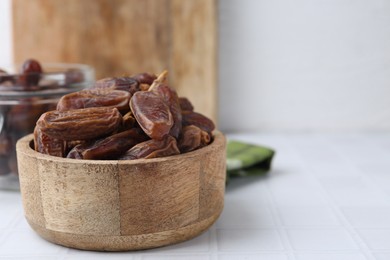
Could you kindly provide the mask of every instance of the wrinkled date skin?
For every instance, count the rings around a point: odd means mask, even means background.
[[[42,132],[40,128],[37,126],[34,131],[34,142],[35,150],[41,153],[51,155],[53,156],[64,157],[65,153],[65,149],[66,149],[64,141],[56,138],[51,137],[48,135]]]
[[[65,95],[58,101],[57,108],[58,111],[64,111],[84,108],[97,107],[104,107],[117,108],[121,113],[125,113],[130,110],[129,105],[131,94],[125,91],[108,89],[89,89],[72,93]]]
[[[102,88],[106,89],[107,88],[115,90],[120,90],[129,92],[132,96],[135,92],[140,91],[140,83],[135,79],[131,77],[109,77],[111,78],[106,78],[96,81],[94,87],[97,88]]]
[[[153,139],[161,140],[168,134],[172,135],[173,137],[178,138],[182,125],[182,116],[178,97],[175,91],[166,85],[164,84],[167,72],[165,71],[153,82],[148,91],[141,91],[134,94],[130,102],[131,109],[137,121],[146,134]]]
[[[133,129],[118,133],[102,139],[92,142],[84,144],[77,145],[68,153],[67,158],[86,159],[99,159],[103,160],[114,159],[118,159],[119,156],[138,143],[147,140],[148,138],[140,129],[134,128]]]
[[[134,94],[130,101],[130,107],[133,114],[137,121],[140,126],[149,137],[153,139],[161,140],[167,135],[168,135],[173,125],[173,119],[172,115],[168,106],[164,100],[161,96],[153,92],[147,91],[142,91]]]
[[[178,146],[180,150],[180,152],[184,153],[198,149],[207,145],[211,142],[211,139],[209,134],[198,127],[193,125],[189,125],[184,127],[181,135],[178,141]]]
[[[42,132],[54,138],[64,140],[84,140],[96,138],[114,132],[122,122],[122,116],[116,108],[97,107],[95,108],[89,108],[64,111],[50,111],[43,114],[41,116],[37,122],[37,127],[39,127]]]
[[[175,90],[174,90],[166,85],[159,84],[151,90],[156,93],[162,97],[168,106],[173,118],[173,124],[171,129],[170,130],[169,134],[176,138],[178,138],[182,128],[182,114],[181,110],[178,96]]]
[[[203,115],[193,111],[185,113],[187,112],[182,113],[183,119],[183,126],[192,125],[194,125],[205,131],[211,135],[212,131],[215,129],[215,125],[214,124],[210,119]]]
[[[152,158],[162,157],[180,154],[177,144],[176,139],[171,136],[167,136],[162,140],[149,140],[138,144],[133,147],[129,150],[122,156],[118,159],[123,160],[131,160],[143,158],[147,159]]]

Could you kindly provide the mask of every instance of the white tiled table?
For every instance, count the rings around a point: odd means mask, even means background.
[[[217,223],[211,227],[209,231],[190,241],[175,245],[146,251],[119,253],[105,253],[81,251],[58,246],[45,241],[33,232],[24,219],[19,193],[0,192],[0,259],[180,259],[192,260],[205,259],[234,260],[239,259],[286,260],[360,260],[367,259],[386,260],[390,259],[390,134],[312,135],[252,134],[229,135],[228,137],[274,147],[277,152],[272,171],[269,175],[237,179],[233,179],[227,187],[224,211]]]

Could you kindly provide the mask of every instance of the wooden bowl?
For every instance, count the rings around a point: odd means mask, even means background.
[[[120,251],[152,248],[176,243],[190,239],[202,233],[216,221],[223,208],[226,168],[225,164],[226,140],[222,133],[215,131],[213,143],[203,148],[184,154],[162,158],[130,160],[82,160],[62,158],[41,154],[32,149],[34,135],[28,135],[17,142],[17,152],[21,191],[25,216],[31,227],[43,238],[54,243],[79,249],[105,251]]]

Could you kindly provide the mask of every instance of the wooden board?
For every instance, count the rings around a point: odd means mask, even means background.
[[[217,113],[217,70],[216,66],[217,44],[217,0],[201,0],[193,1],[171,0],[67,0],[65,4],[64,0],[13,0],[14,62],[22,62],[28,58],[35,58],[43,62],[71,62],[88,64],[96,68],[96,78],[125,75],[146,71],[157,73],[165,69],[170,70],[170,80],[171,86],[176,88],[180,95],[189,97],[194,103],[196,110],[216,120]]]

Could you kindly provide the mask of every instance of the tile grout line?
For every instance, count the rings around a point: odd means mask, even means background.
[[[363,179],[361,180],[369,187],[374,189],[377,194],[384,195],[385,197],[388,195],[387,192],[383,191],[383,187],[382,186],[378,184],[370,178],[358,167],[356,165],[353,161],[337,149],[330,147],[336,154],[346,162],[347,166],[355,172],[357,172],[359,177]],[[364,244],[365,248],[366,247],[370,257],[372,257],[372,259],[376,259],[375,255],[367,244],[364,238],[359,235],[358,229],[360,228],[356,228],[351,225],[351,228],[353,228],[356,234]],[[382,228],[373,228],[366,227],[360,229],[369,229],[371,230],[376,229],[384,229]],[[341,214],[347,219],[349,225],[348,217],[344,215],[344,213],[340,209]],[[367,138],[365,141],[366,141],[367,144]]]
[[[285,250],[284,250],[288,256],[289,260],[296,260],[295,256],[293,252],[294,250],[291,244],[286,230],[284,226],[283,225],[282,221],[275,206],[276,204],[275,200],[273,198],[272,192],[268,186],[266,182],[264,182],[265,191],[269,199],[269,209],[272,215],[273,220],[275,221],[276,229],[280,237],[285,248]]]
[[[383,187],[374,181],[363,171],[358,167],[357,167],[355,163],[351,162],[350,158],[349,158],[344,155],[345,154],[340,152],[336,149],[333,149],[335,153],[339,154],[337,155],[344,159],[348,166],[349,167],[353,170],[359,173],[359,177],[361,177],[364,181],[365,184],[368,184],[368,187],[374,188],[374,189],[377,193],[379,189],[380,196],[381,195],[388,196],[388,193],[385,191],[383,191]],[[390,207],[390,202],[389,200],[389,205],[386,207]],[[385,207],[383,206],[378,206],[381,207]]]
[[[292,245],[287,232],[287,228],[284,224],[280,216],[279,212],[277,208],[277,204],[273,196],[273,192],[271,188],[269,186],[267,182],[264,182],[265,190],[266,193],[269,198],[269,203],[270,201],[269,208],[271,213],[276,223],[277,231],[281,238],[285,248],[284,252],[287,254],[289,260],[296,260],[295,252],[296,253],[297,252]],[[290,143],[286,144],[286,149],[290,150],[291,154],[295,154],[293,148],[292,148]],[[294,161],[298,162],[299,164],[300,160],[295,155]]]
[[[300,163],[304,170],[304,174],[314,181],[318,186],[318,190],[323,196],[329,206],[335,214],[336,216],[343,225],[348,232],[356,243],[360,249],[362,253],[364,253],[365,257],[370,260],[374,260],[376,259],[369,248],[365,242],[360,236],[353,226],[350,224],[348,220],[332,197],[331,197],[329,193],[323,186],[317,178],[310,173],[310,168],[306,164],[302,155],[298,155],[297,158],[300,162]],[[325,142],[327,147],[334,151],[339,156],[341,155],[332,148],[327,141],[322,139],[322,142]],[[340,157],[344,160],[342,156]]]
[[[379,185],[365,174],[362,170],[358,167],[347,157],[341,152],[336,149],[330,147],[336,154],[346,162],[348,167],[349,167],[353,170],[359,173],[359,177],[361,177],[364,181],[364,183],[368,184],[369,187],[373,187],[376,192],[380,191],[379,193],[382,195],[388,196],[388,193],[382,190],[383,187]],[[390,200],[389,202],[389,207],[390,205]]]
[[[361,177],[364,181],[365,184],[368,184],[368,187],[370,187],[374,188],[375,191],[381,195],[388,196],[388,193],[385,191],[383,191],[383,187],[382,186],[378,184],[369,177],[368,177],[366,173],[365,173],[351,161],[351,160],[336,149],[334,149],[334,152],[338,154],[347,164],[347,166],[351,168],[353,170],[359,173],[359,177]],[[390,202],[389,200],[389,206],[387,207],[390,207]]]

